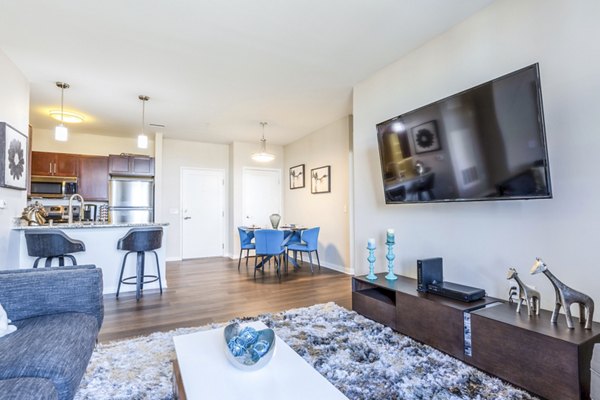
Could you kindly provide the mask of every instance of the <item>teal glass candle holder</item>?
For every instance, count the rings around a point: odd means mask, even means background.
[[[370,240],[369,240],[367,245],[367,249],[369,252],[369,257],[368,255],[367,260],[369,263],[369,273],[366,277],[367,279],[371,280],[375,280],[378,278],[377,277],[374,272],[374,264],[376,260],[375,255],[374,257],[374,252],[376,248],[374,243]]]

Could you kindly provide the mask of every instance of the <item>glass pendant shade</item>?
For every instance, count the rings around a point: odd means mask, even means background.
[[[137,139],[137,147],[140,148],[144,149],[148,148],[148,136],[144,134],[140,134]]]
[[[260,151],[252,154],[251,159],[257,162],[269,162],[275,160],[275,155],[267,152],[266,147],[266,140],[264,136],[264,128],[267,123],[265,122],[261,122],[263,132],[262,133],[262,137],[260,141]]]
[[[68,129],[62,124],[55,128],[55,140],[60,141],[67,141],[68,139]]]

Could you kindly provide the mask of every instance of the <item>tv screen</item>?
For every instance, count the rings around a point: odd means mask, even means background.
[[[385,198],[387,203],[403,203],[552,198],[551,190],[538,63],[383,122],[377,124],[377,132]]]

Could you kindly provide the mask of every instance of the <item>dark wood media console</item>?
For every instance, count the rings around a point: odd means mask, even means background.
[[[586,331],[577,323],[574,330],[567,329],[563,314],[559,318],[557,325],[550,324],[550,312],[543,309],[540,316],[528,318],[526,307],[516,314],[515,305],[490,297],[475,302],[467,303],[445,298],[437,295],[417,292],[417,283],[415,279],[400,276],[394,281],[387,281],[382,272],[374,282],[363,276],[353,278],[352,306],[355,311],[417,340],[427,344],[483,370],[548,399],[589,399],[590,363],[594,344],[600,342],[600,324],[594,323],[592,331]],[[465,312],[470,318],[471,330],[471,354],[465,354]]]

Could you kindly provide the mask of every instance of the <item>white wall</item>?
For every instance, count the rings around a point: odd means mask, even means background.
[[[176,260],[181,259],[181,181],[181,167],[216,169],[224,170],[229,176],[229,149],[228,145],[197,142],[164,138],[162,145],[163,149],[162,158],[162,195],[160,200],[162,221],[170,223],[166,253],[167,260]],[[229,247],[227,234],[225,248]],[[224,197],[229,198],[227,191]],[[225,221],[227,227],[230,221]],[[230,186],[226,182],[226,187]]]
[[[251,159],[251,155],[259,150],[259,142],[251,143],[235,142],[230,145],[231,165],[231,194],[230,214],[231,218],[230,231],[230,235],[233,239],[229,247],[225,246],[229,250],[232,257],[237,258],[240,252],[239,235],[237,227],[244,225],[243,212],[243,169],[246,167],[261,168],[278,169],[282,170],[282,200],[283,198],[283,188],[285,187],[283,177],[284,155],[283,147],[267,143],[267,151],[274,154],[277,157],[272,162],[264,163],[256,162]],[[285,221],[285,214],[286,210],[285,205],[282,213],[282,217]]]
[[[596,302],[600,302],[597,253],[600,234],[600,190],[596,149],[600,148],[598,121],[600,98],[600,53],[595,42],[600,35],[600,2],[589,0],[569,1],[556,0],[498,1],[497,2],[354,87],[354,235],[356,271],[361,275],[367,272],[365,244],[370,236],[378,239],[378,270],[383,271],[385,266],[383,243],[385,229],[392,226],[397,231],[396,272],[416,277],[416,259],[437,256],[444,257],[444,275],[447,280],[485,288],[490,295],[506,298],[507,292],[506,274],[508,267],[515,266],[525,281],[541,289],[543,308],[552,308],[554,299],[552,287],[544,276],[530,276],[528,272],[536,256],[541,256],[555,274],[567,284],[592,296]],[[375,126],[379,122],[536,62],[540,63],[541,77],[554,199],[548,200],[508,201],[407,205],[384,205]]]
[[[0,51],[0,103],[0,121],[8,123],[23,134],[28,135],[29,111],[29,82],[25,77],[5,54]],[[13,224],[14,217],[20,216],[21,213],[26,204],[26,191],[17,190],[4,188],[0,188],[0,200],[7,201],[7,207],[0,210],[0,268],[15,267],[15,265],[9,265],[13,262],[7,259],[7,250],[10,242],[11,234],[11,228]]]
[[[319,247],[319,252],[321,263],[331,268],[350,273],[354,272],[350,263],[348,206],[349,196],[349,171],[350,131],[351,117],[345,117],[294,142],[284,147],[285,162],[284,173],[284,187],[285,221],[289,223],[295,223],[307,226],[320,226]],[[311,169],[327,165],[331,165],[331,193],[321,194],[311,194],[311,186],[310,173]],[[289,190],[289,167],[305,164],[305,188]]]
[[[106,156],[110,154],[133,153],[154,156],[154,140],[149,137],[148,149],[141,149],[137,147],[137,137],[125,137],[72,132],[72,128],[69,129],[69,140],[65,142],[61,142],[54,140],[54,130],[39,129],[33,128],[33,132],[32,151],[41,151]]]

